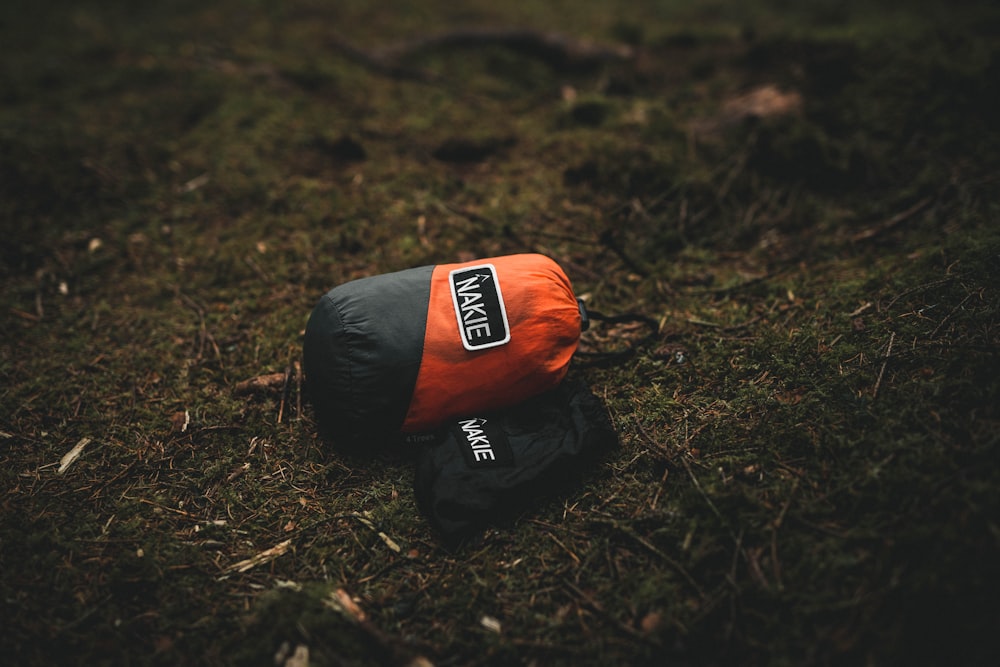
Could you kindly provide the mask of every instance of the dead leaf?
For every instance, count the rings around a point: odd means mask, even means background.
[[[761,118],[795,114],[801,111],[802,105],[802,96],[796,92],[783,92],[772,84],[766,84],[741,95],[731,98],[724,102],[722,109],[722,117],[731,123],[738,122],[750,117]]]
[[[309,667],[310,663],[309,650],[307,646],[299,644],[296,647],[293,653],[284,663],[284,667]]]
[[[184,411],[177,411],[170,416],[171,428],[173,432],[186,432],[186,431],[190,424],[190,413],[185,409]]]
[[[805,391],[806,390],[801,388],[775,393],[775,397],[778,402],[787,405],[796,405],[802,401]]]
[[[742,94],[731,97],[723,101],[719,113],[713,116],[693,120],[689,128],[697,134],[709,136],[728,126],[737,125],[750,118],[760,119],[799,114],[802,110],[803,100],[801,95],[794,91],[783,92],[773,84],[765,84]]]
[[[644,634],[648,634],[652,633],[660,627],[662,623],[662,616],[659,612],[653,611],[646,614],[642,619],[640,623],[640,627]]]
[[[500,621],[494,617],[487,615],[483,615],[480,619],[480,625],[487,630],[499,634],[502,632],[502,626]]]
[[[325,602],[326,605],[350,619],[356,622],[363,622],[367,619],[364,612],[344,588],[339,588],[329,594]]]

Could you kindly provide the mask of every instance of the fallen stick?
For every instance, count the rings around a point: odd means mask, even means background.
[[[892,332],[888,344],[886,353],[875,385],[873,391],[873,401],[877,399],[887,364],[892,352],[892,348],[895,337],[895,332]]]
[[[401,552],[401,547],[390,537],[384,532],[379,529],[372,521],[362,514],[358,512],[350,512],[341,516],[354,518],[377,534],[377,535],[387,548],[397,554]]]
[[[442,32],[402,42],[379,49],[375,52],[378,59],[399,62],[421,52],[449,48],[477,47],[488,44],[498,44],[539,58],[551,64],[564,65],[585,65],[620,60],[627,60],[634,57],[634,50],[626,45],[603,45],[553,32],[542,32],[528,29],[506,28],[481,28],[471,27]]]
[[[856,233],[851,238],[851,242],[858,242],[872,238],[889,230],[910,218],[924,209],[932,201],[929,197],[919,201],[908,209],[899,213],[885,221],[879,224]]]
[[[59,467],[57,470],[57,474],[64,474],[72,464],[82,453],[85,447],[92,442],[92,439],[88,437],[83,437],[78,441],[76,445],[61,458]]]
[[[287,552],[291,546],[292,540],[288,539],[249,558],[231,565],[225,569],[225,573],[245,572],[257,566],[274,560]]]
[[[435,74],[408,64],[415,56],[425,52],[495,45],[499,45],[541,60],[554,67],[563,69],[593,67],[602,63],[631,60],[635,57],[635,49],[626,45],[607,45],[574,38],[560,33],[512,28],[483,28],[471,27],[442,32],[400,42],[376,49],[367,50],[356,47],[339,35],[332,35],[332,46],[352,61],[376,72],[399,78],[413,78],[426,81],[438,78]]]
[[[433,663],[415,651],[423,650],[416,640],[398,637],[382,630],[367,618],[366,614],[344,588],[338,588],[323,599],[324,606],[339,614],[368,636],[381,654],[379,664],[405,665],[409,667],[433,667]]]
[[[237,395],[245,395],[256,391],[272,389],[283,386],[286,380],[287,372],[277,372],[258,376],[238,382],[235,387],[234,392]]]
[[[292,377],[292,367],[288,366],[285,371],[282,389],[282,394],[277,419],[278,424],[282,424],[286,403],[289,397],[291,377]]]

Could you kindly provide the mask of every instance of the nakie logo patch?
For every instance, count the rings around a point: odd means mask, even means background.
[[[468,466],[473,468],[484,467],[496,467],[509,466],[513,464],[513,453],[503,430],[490,419],[484,418],[459,419],[453,428],[454,435]]]
[[[450,271],[449,280],[459,330],[464,348],[470,351],[485,349],[505,344],[511,339],[506,311],[495,268],[491,263]]]

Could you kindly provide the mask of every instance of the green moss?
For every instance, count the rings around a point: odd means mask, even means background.
[[[308,646],[311,664],[383,664],[424,655],[436,663],[642,664],[995,663],[998,581],[996,438],[998,285],[997,178],[997,11],[984,3],[660,3],[655,6],[601,2],[388,6],[225,1],[134,6],[114,2],[6,3],[0,13],[0,441],[4,522],[0,532],[0,596],[6,609],[0,644],[20,664],[261,664],[287,647]],[[454,551],[442,547],[413,502],[410,464],[388,459],[366,464],[340,457],[321,443],[293,372],[288,388],[237,396],[236,382],[295,366],[306,316],[322,292],[347,279],[423,264],[525,250],[559,259],[597,311],[647,313],[662,322],[658,336],[623,364],[575,369],[607,402],[623,446],[574,495],[552,501]],[[637,59],[577,69],[496,45],[422,51],[406,63],[434,76],[396,79],[344,57],[332,34],[366,49],[469,24],[525,26],[639,48]],[[766,84],[802,95],[797,113],[756,119],[733,111],[733,99]],[[584,338],[593,349],[616,349],[630,331],[597,327]],[[361,624],[327,604],[337,588],[352,596],[368,620]],[[287,552],[242,572],[232,566],[291,539]],[[60,458],[85,436],[93,440],[66,473],[56,474]]]

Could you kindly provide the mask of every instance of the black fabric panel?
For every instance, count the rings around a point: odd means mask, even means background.
[[[582,482],[582,473],[605,453],[617,446],[618,439],[602,402],[582,383],[566,380],[557,388],[514,407],[476,420],[457,420],[440,440],[424,447],[418,457],[415,480],[415,493],[421,509],[446,541],[457,542],[489,523],[508,520],[536,504],[541,499],[569,489]],[[495,444],[502,433],[502,446],[511,455],[483,457],[486,461],[471,460],[463,448],[484,448],[483,437]]]
[[[356,280],[336,287],[321,298],[306,325],[303,353],[307,386],[316,412],[320,433],[339,447],[357,454],[373,453],[397,435],[407,412],[419,370],[422,353],[433,265]]]

